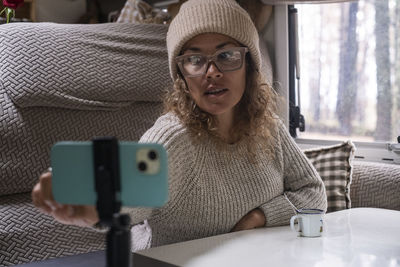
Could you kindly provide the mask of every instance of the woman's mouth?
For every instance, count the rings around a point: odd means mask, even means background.
[[[217,96],[221,95],[227,91],[229,90],[226,88],[222,88],[220,89],[216,89],[208,90],[206,93],[205,91],[205,95],[213,95]]]

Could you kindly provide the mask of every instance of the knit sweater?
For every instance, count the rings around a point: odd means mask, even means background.
[[[275,137],[275,157],[273,161],[264,150],[262,145],[255,150],[259,161],[255,163],[245,156],[247,148],[243,141],[231,145],[227,144],[216,150],[216,138],[209,138],[204,142],[193,142],[189,133],[176,116],[169,113],[160,117],[155,123],[141,138],[140,142],[162,144],[168,152],[169,184],[169,199],[166,205],[160,208],[151,210],[150,214],[145,214],[138,209],[133,213],[134,221],[146,219],[152,232],[151,247],[227,233],[232,230],[236,223],[251,210],[258,208],[263,211],[266,219],[265,227],[289,224],[290,217],[295,213],[283,194],[285,194],[297,208],[317,208],[326,210],[327,203],[325,189],[321,179],[311,164],[300,150],[288,133],[284,125],[279,120],[277,133]]]

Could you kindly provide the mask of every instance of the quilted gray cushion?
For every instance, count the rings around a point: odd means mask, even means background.
[[[0,195],[27,192],[31,191],[39,176],[50,164],[50,148],[55,142],[63,140],[89,140],[95,136],[115,136],[121,140],[138,140],[147,129],[151,127],[161,112],[162,103],[140,102],[117,111],[86,111],[41,107],[25,108],[19,109],[8,99],[6,94],[0,94]]]
[[[89,140],[95,136],[113,135],[122,140],[137,140],[154,122],[161,112],[162,106],[160,100],[170,82],[165,43],[166,26],[153,24],[118,24],[68,25],[48,23],[16,23],[0,26],[0,195],[29,192],[43,170],[49,166],[49,152],[51,145],[60,140]]]
[[[400,210],[400,165],[389,164],[368,162],[358,161],[354,161],[353,180],[350,189],[350,195],[352,203],[352,207],[371,207],[391,209],[396,210]]]
[[[92,229],[65,225],[59,223],[55,221],[50,217],[39,212],[31,203],[30,194],[16,194],[12,196],[0,197],[0,266],[8,266],[51,258],[59,257],[84,253],[105,249],[104,243],[105,235]]]
[[[167,88],[170,84],[167,61],[167,52],[165,46],[166,25],[134,24],[110,24],[81,25],[42,23],[22,23],[20,24],[11,24],[0,27],[0,61],[2,65],[0,76],[0,84],[11,99],[17,106],[22,107],[42,106],[92,110],[113,110],[128,106],[135,101],[161,101],[161,92]]]

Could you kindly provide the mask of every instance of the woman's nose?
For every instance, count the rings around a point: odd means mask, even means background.
[[[223,75],[223,74],[218,68],[215,64],[214,62],[211,62],[207,70],[206,75],[207,79],[217,79],[222,77]]]

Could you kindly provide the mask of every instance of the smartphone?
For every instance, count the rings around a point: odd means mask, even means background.
[[[161,207],[168,201],[168,186],[167,153],[162,145],[120,141],[118,142],[121,188],[120,197],[122,206],[143,207]],[[51,150],[52,182],[52,187],[54,198],[57,202],[64,204],[87,205],[96,205],[97,197],[95,186],[93,155],[93,145],[91,141],[85,142],[62,141],[55,144]]]

